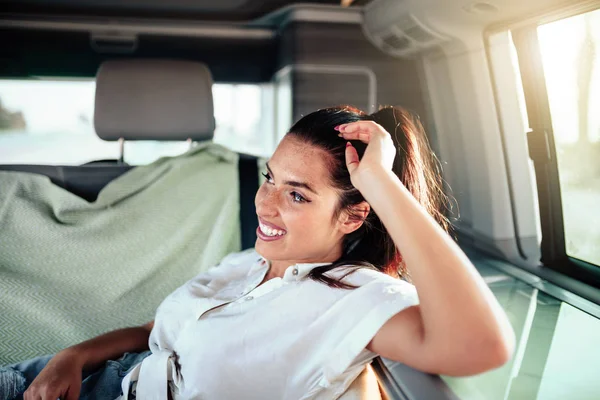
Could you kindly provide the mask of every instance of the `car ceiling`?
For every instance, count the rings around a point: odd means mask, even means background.
[[[284,7],[299,4],[339,5],[341,0],[306,0],[300,1],[278,0],[178,0],[73,0],[5,0],[0,2],[0,12],[7,13],[30,14],[103,16],[176,18],[212,21],[248,21],[259,18]],[[351,6],[361,6],[366,4],[369,0],[354,0]]]

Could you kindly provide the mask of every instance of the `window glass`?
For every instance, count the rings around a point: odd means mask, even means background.
[[[119,158],[119,147],[117,142],[106,142],[96,136],[93,125],[95,80],[66,80],[34,79],[28,80],[0,80],[0,164],[46,164],[79,165],[95,160]],[[274,136],[272,130],[272,108],[271,91],[269,85],[247,85],[213,84],[216,126],[214,141],[235,151],[267,157],[274,149]],[[190,146],[184,142],[144,141],[125,142],[125,161],[133,165],[147,164],[163,156],[172,156],[185,152]]]
[[[600,201],[600,9],[588,13],[546,24],[538,27],[538,34],[555,140],[560,182],[567,255],[595,264],[600,265]]]
[[[223,145],[237,152],[269,157],[274,150],[275,146],[274,124],[273,89],[271,85],[235,84],[214,84],[213,88],[214,108],[216,123],[216,129],[214,141]]]

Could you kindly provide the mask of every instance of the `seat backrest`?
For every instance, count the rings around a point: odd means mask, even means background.
[[[103,188],[110,182],[133,168],[132,166],[126,165],[116,164],[112,165],[58,166],[50,165],[0,165],[0,170],[33,173],[47,176],[55,185],[59,186],[76,195],[90,202],[94,202],[97,198],[100,191]]]
[[[95,103],[94,124],[97,135],[103,140],[114,141],[118,140],[131,141],[141,140],[180,141],[187,140],[197,142],[213,139],[215,127],[214,108],[212,90],[213,81],[210,71],[206,65],[198,62],[178,60],[145,59],[147,60],[114,60],[103,63],[97,72]],[[257,222],[254,206],[254,196],[258,186],[258,158],[247,155],[240,155],[238,169],[239,175],[241,238],[241,249],[253,247],[256,240],[256,230]]]
[[[113,60],[103,63],[97,72],[94,120],[96,132],[101,139],[111,141],[122,139],[127,141],[146,140],[169,141],[181,141],[185,140],[200,141],[213,140],[215,125],[211,74],[206,65],[196,62],[177,60]],[[79,166],[29,165],[0,165],[0,170],[28,172],[48,176],[53,183],[91,202],[96,200],[100,191],[112,180],[134,168],[116,160],[103,160]],[[239,166],[241,241],[241,249],[253,247],[256,239],[255,231],[257,224],[253,199],[258,186],[258,159],[253,156],[240,154]]]
[[[182,141],[190,139],[194,141],[213,140],[215,125],[212,90],[212,77],[206,65],[202,63],[176,60],[111,60],[102,64],[97,73],[94,116],[94,125],[98,136],[103,140],[112,141],[123,139],[129,141],[141,140]],[[52,182],[89,201],[94,201],[100,191],[107,183],[131,169],[129,165],[121,163],[117,164],[105,159],[106,162],[94,162],[81,166],[23,165],[0,165],[0,170],[36,173],[48,176]]]

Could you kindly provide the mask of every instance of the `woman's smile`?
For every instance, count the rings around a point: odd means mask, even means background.
[[[271,241],[279,239],[284,236],[287,232],[286,230],[273,224],[269,223],[265,221],[259,217],[259,226],[257,229],[257,234],[260,239],[267,241]]]
[[[280,239],[286,234],[284,232],[283,234],[273,233],[269,234],[262,230],[261,226],[259,225],[257,229],[257,237],[262,240],[265,241],[272,241]]]

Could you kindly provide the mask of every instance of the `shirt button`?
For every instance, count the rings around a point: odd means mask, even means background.
[[[297,267],[296,266],[293,270],[293,275],[297,276],[299,272]]]
[[[244,299],[247,301],[249,301],[253,299],[255,297],[251,296],[248,296]]]

